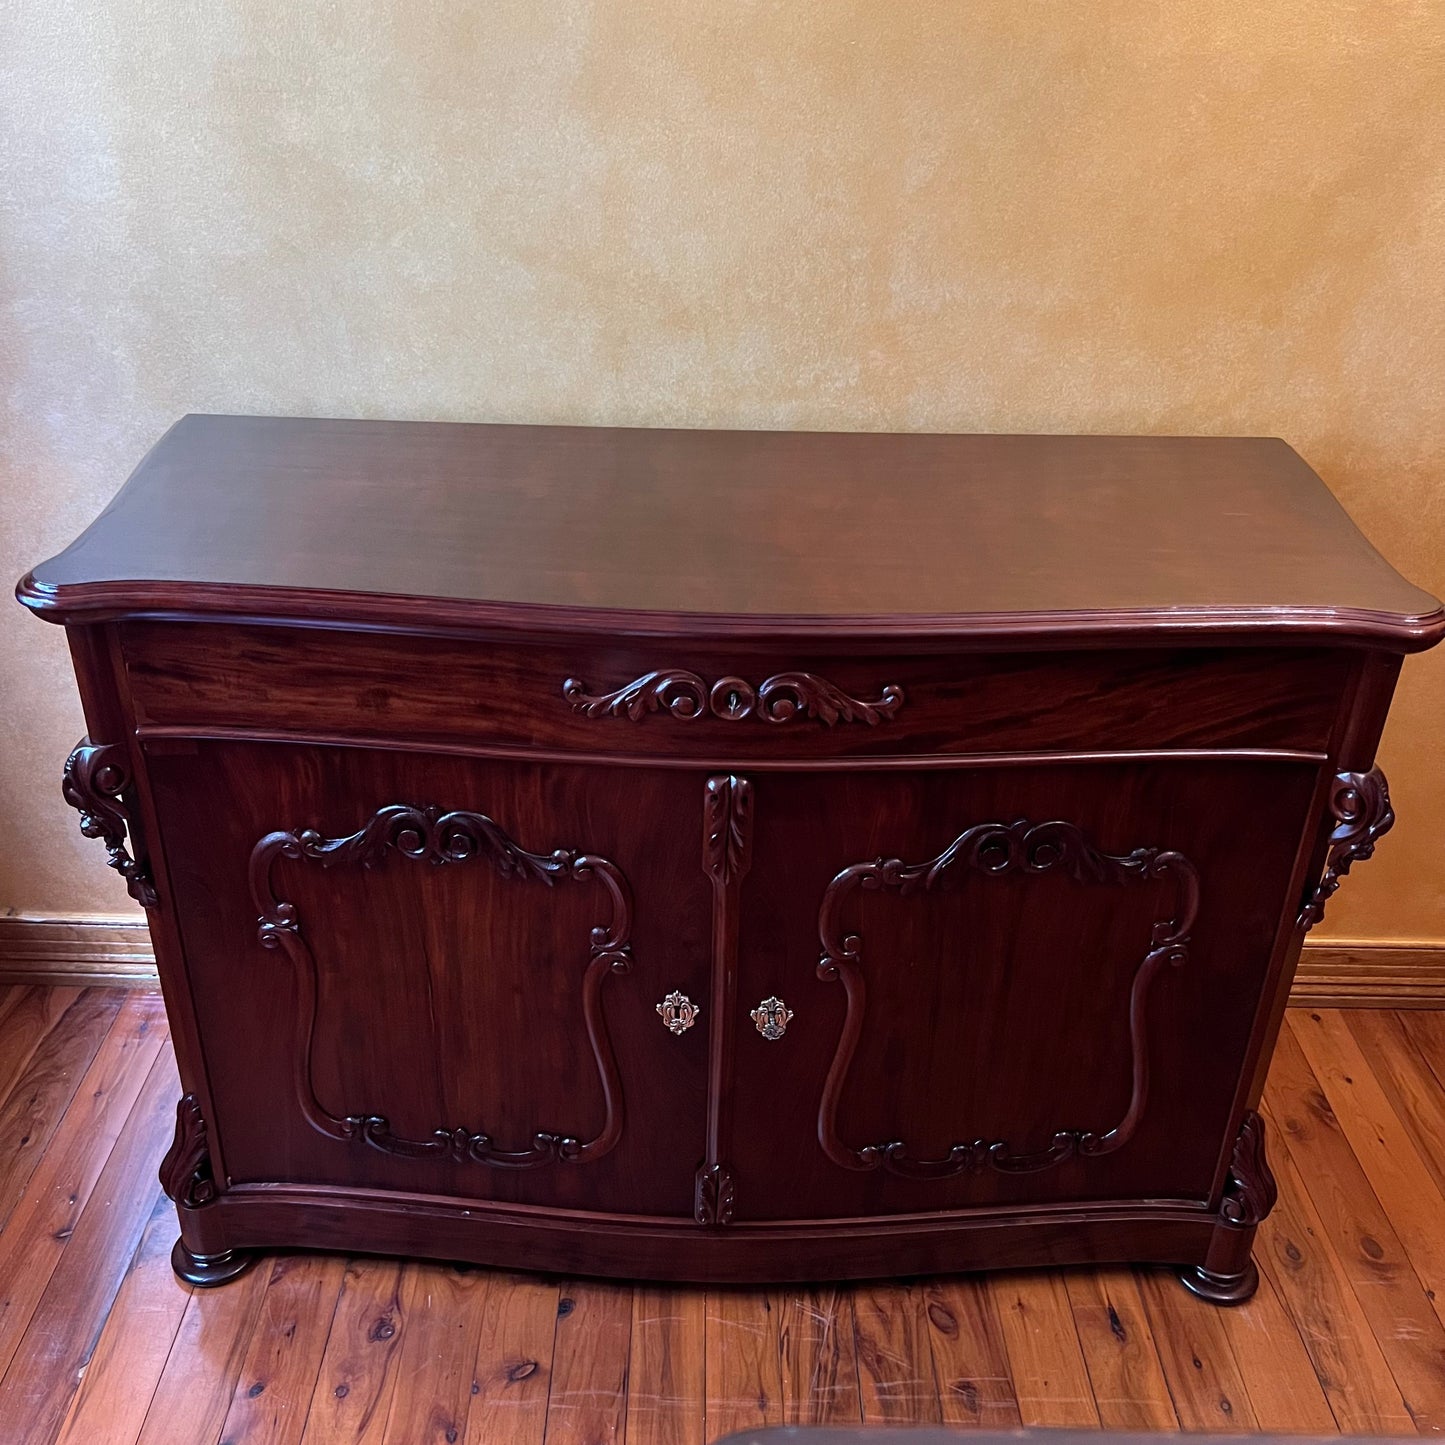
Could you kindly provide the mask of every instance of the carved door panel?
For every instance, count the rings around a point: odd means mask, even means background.
[[[149,749],[164,851],[186,948],[216,1117],[206,1122],[234,1185],[279,1179],[601,1211],[688,1216],[705,1109],[707,1030],[682,1026],[677,1007],[658,1009],[670,992],[704,1001],[708,986],[707,884],[695,861],[655,847],[656,830],[697,807],[696,781],[666,770],[606,770],[286,744],[164,743]]]
[[[1223,1147],[1237,1079],[1318,777],[1311,763],[1214,759],[753,777],[751,865],[741,887],[730,1143],[722,1151],[736,1221],[903,1213],[1008,1203],[1209,1196]]]

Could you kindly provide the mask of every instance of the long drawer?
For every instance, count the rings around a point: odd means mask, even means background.
[[[489,641],[274,626],[143,621],[121,626],[121,649],[139,727],[325,736],[359,741],[400,738],[419,745],[502,746],[640,757],[761,761],[970,753],[1211,747],[1325,751],[1355,664],[1350,651],[1239,647],[1100,651],[861,654],[678,643]]]

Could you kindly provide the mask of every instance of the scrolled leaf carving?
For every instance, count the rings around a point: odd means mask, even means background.
[[[76,746],[66,761],[62,783],[64,801],[79,812],[82,835],[105,842],[109,865],[125,880],[129,895],[144,907],[153,909],[159,901],[152,881],[126,848],[128,815],[122,798],[130,783],[123,751],[114,745],[95,745],[86,737]]]
[[[1247,1110],[1244,1115],[1232,1154],[1230,1170],[1220,1209],[1220,1216],[1229,1223],[1244,1226],[1256,1226],[1269,1214],[1277,1199],[1277,1185],[1266,1157],[1264,1123],[1255,1110]]]
[[[750,867],[752,842],[752,786],[746,779],[731,775],[709,777],[705,785],[704,822],[704,867],[716,884],[725,884],[741,879]]]
[[[1354,864],[1370,858],[1379,839],[1393,827],[1395,820],[1385,776],[1377,766],[1366,773],[1341,772],[1333,779],[1328,806],[1336,823],[1329,840],[1324,873],[1304,905],[1299,921],[1301,928],[1309,929],[1322,920],[1326,904],[1338,890],[1343,878]]]
[[[708,708],[708,689],[702,679],[693,673],[681,670],[653,671],[612,692],[597,696],[587,695],[584,682],[575,678],[566,679],[562,693],[576,711],[590,718],[626,716],[631,721],[639,721],[648,713],[664,709],[676,718],[689,719],[703,716]]]
[[[286,951],[297,971],[300,995],[296,1029],[295,1088],[302,1112],[315,1130],[334,1139],[360,1142],[394,1156],[473,1162],[501,1168],[528,1168],[551,1163],[581,1163],[600,1158],[616,1146],[622,1131],[622,1091],[612,1046],[601,1010],[601,988],[607,977],[630,969],[631,896],[625,878],[613,863],[601,857],[564,849],[541,855],[524,850],[484,813],[397,805],[382,807],[357,832],[331,839],[312,829],[272,832],[259,840],[251,855],[250,882],[258,914],[258,938],[263,947]],[[586,1142],[563,1132],[537,1131],[522,1149],[504,1149],[487,1132],[442,1126],[420,1139],[396,1135],[387,1116],[377,1113],[344,1113],[326,1108],[317,1095],[312,1068],[312,1046],[316,1025],[318,984],[315,958],[302,932],[295,904],[275,896],[272,874],[278,860],[312,861],[326,868],[338,866],[381,867],[391,853],[440,866],[486,861],[503,877],[553,886],[564,881],[597,883],[608,900],[607,919],[591,929],[588,960],[582,976],[582,1013],[604,1097],[605,1121],[599,1136]]]
[[[611,692],[593,696],[579,678],[567,678],[561,691],[574,710],[589,718],[622,717],[639,722],[649,713],[664,710],[678,719],[691,720],[710,715],[724,721],[740,721],[752,717],[774,725],[807,718],[831,727],[840,722],[860,722],[873,726],[892,717],[904,703],[903,689],[894,683],[883,686],[879,697],[871,701],[854,697],[827,680],[807,672],[786,672],[769,677],[756,687],[741,677],[726,676],[710,684],[694,672],[676,669],[650,672]]]
[[[173,1141],[160,1167],[159,1178],[166,1195],[178,1205],[188,1208],[198,1208],[214,1200],[217,1192],[212,1174],[206,1125],[198,1100],[194,1094],[186,1094],[178,1101]]]
[[[733,1176],[724,1165],[716,1164],[700,1166],[695,1177],[695,1205],[694,1216],[697,1223],[706,1226],[725,1226],[732,1222],[735,1206],[735,1186]]]
[[[821,980],[842,982],[846,1000],[844,1025],[819,1106],[818,1137],[825,1154],[835,1163],[852,1170],[884,1169],[913,1179],[940,1179],[987,1168],[1006,1173],[1026,1173],[1057,1166],[1077,1156],[1098,1157],[1119,1150],[1136,1131],[1148,1099],[1149,1071],[1145,1007],[1150,984],[1163,968],[1184,965],[1199,899],[1198,872],[1185,856],[1174,850],[1142,848],[1121,856],[1101,851],[1073,824],[1056,821],[1034,824],[1022,819],[1010,823],[988,822],[966,829],[938,856],[916,864],[885,857],[842,869],[825,891],[818,921],[823,954],[816,970]],[[1048,1145],[1035,1151],[1016,1151],[1007,1140],[980,1138],[954,1143],[942,1158],[916,1159],[902,1139],[851,1147],[838,1134],[836,1116],[845,1081],[862,1032],[866,1000],[862,936],[844,930],[842,914],[854,890],[895,892],[901,896],[932,891],[972,873],[993,876],[1013,872],[1034,875],[1058,871],[1083,884],[1123,884],[1169,878],[1177,885],[1173,916],[1153,923],[1147,950],[1132,979],[1129,1003],[1132,1085],[1126,1113],[1106,1132],[1067,1127],[1053,1132]]]
[[[871,702],[854,698],[826,680],[807,673],[796,672],[775,675],[764,681],[758,688],[758,713],[769,723],[781,724],[800,716],[816,719],[830,727],[840,721],[860,721],[872,726],[885,719],[891,718],[904,701],[903,689],[895,684],[884,685],[879,698]]]

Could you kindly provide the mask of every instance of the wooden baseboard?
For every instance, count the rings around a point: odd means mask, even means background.
[[[34,914],[0,913],[0,984],[40,983],[95,986],[156,987],[158,980],[149,932],[144,918],[106,917],[55,918]]]
[[[1335,1007],[1445,1008],[1445,944],[1433,942],[1390,944],[1356,941],[1321,940],[1306,943],[1291,991],[1290,1006]]]
[[[158,980],[147,927],[143,919],[108,917],[57,919],[34,914],[0,914],[0,983],[46,983],[99,986],[154,987]],[[1445,1008],[1445,943],[1382,944],[1365,941],[1340,942],[1321,940],[1306,942],[1291,994],[1291,1006],[1334,1007]]]

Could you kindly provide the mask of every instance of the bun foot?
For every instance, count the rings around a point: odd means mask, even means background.
[[[1243,1270],[1235,1273],[1217,1273],[1196,1265],[1180,1271],[1179,1278],[1184,1287],[1196,1295],[1217,1305],[1233,1305],[1245,1302],[1255,1294],[1259,1281],[1258,1270],[1252,1259],[1248,1259]]]
[[[184,1241],[178,1238],[171,1253],[172,1268],[177,1277],[195,1287],[206,1288],[221,1285],[243,1273],[253,1263],[253,1256],[249,1252],[228,1250],[216,1255],[196,1255],[185,1246]]]

